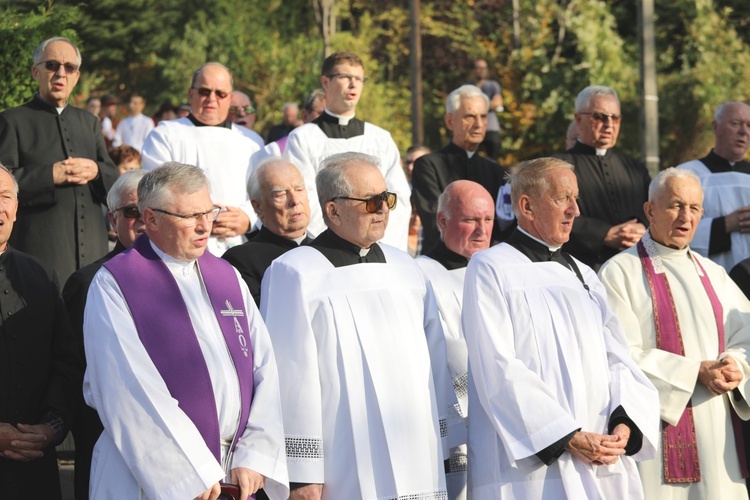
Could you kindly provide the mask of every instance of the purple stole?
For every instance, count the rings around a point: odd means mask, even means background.
[[[652,259],[643,242],[645,240],[653,247],[653,241],[648,233],[637,243],[637,249],[647,280],[651,294],[656,334],[657,348],[674,354],[685,356],[680,328],[673,297],[665,272],[655,270]],[[675,427],[664,422],[662,432],[664,477],[665,483],[677,483],[700,482],[701,475],[694,420],[691,401],[687,406]],[[725,350],[725,333],[723,319],[723,308],[704,269],[696,259],[692,259],[698,269],[700,278],[712,306],[718,333],[719,354]],[[737,414],[732,409],[732,418],[739,462],[743,477],[748,477],[744,451],[744,444]]]
[[[117,256],[104,264],[116,280],[130,309],[139,338],[166,384],[171,395],[197,428],[218,462],[221,463],[221,441],[215,398],[208,370],[185,303],[175,280],[166,265],[154,251],[145,233],[136,240],[133,248]],[[249,329],[241,291],[233,266],[206,251],[197,261],[210,301],[225,339],[237,373],[241,396],[241,414],[231,450],[235,447],[247,424],[253,392],[253,352],[249,342]]]

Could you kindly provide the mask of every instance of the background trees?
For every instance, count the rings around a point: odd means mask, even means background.
[[[369,78],[358,115],[390,130],[402,150],[407,147],[411,136],[409,117],[408,8],[404,0],[133,0],[59,1],[38,7],[38,2],[19,0],[0,3],[0,66],[5,69],[6,85],[0,97],[0,110],[21,103],[34,94],[29,70],[32,48],[44,38],[60,32],[79,41],[85,58],[77,97],[113,92],[124,98],[133,90],[146,95],[153,110],[164,101],[184,102],[192,70],[206,60],[219,60],[234,72],[236,88],[251,93],[259,113],[258,130],[280,121],[283,102],[300,101],[318,84],[318,72],[326,50],[352,49],[363,57]],[[628,0],[518,0],[518,45],[514,44],[512,0],[422,0],[423,78],[425,141],[436,148],[447,140],[442,118],[445,95],[468,79],[472,61],[479,56],[487,59],[494,77],[503,85],[506,111],[499,116],[504,130],[502,162],[507,165],[528,157],[562,150],[564,133],[573,114],[573,98],[582,87],[595,82],[617,88],[624,106],[620,148],[638,157],[638,52],[635,2]],[[750,95],[750,32],[747,26],[750,10],[745,0],[656,0],[657,49],[659,53],[660,134],[662,167],[705,153],[711,145],[710,122],[715,105],[726,100],[747,100]]]

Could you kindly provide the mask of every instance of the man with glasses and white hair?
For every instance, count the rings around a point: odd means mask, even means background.
[[[71,275],[63,288],[63,297],[81,352],[83,352],[83,319],[88,289],[95,275],[103,264],[132,246],[137,236],[143,233],[144,226],[137,204],[137,187],[140,180],[147,172],[139,169],[126,172],[119,177],[108,194],[107,201],[109,209],[108,218],[117,236],[117,241],[114,249],[96,261],[80,269]],[[87,499],[91,461],[93,448],[103,429],[97,413],[81,401],[72,430],[75,440],[75,482],[76,500]]]
[[[67,38],[55,37],[42,42],[34,52],[31,73],[38,86],[38,94],[28,103],[0,114],[0,161],[14,173],[19,185],[19,216],[13,235],[12,245],[41,259],[55,270],[61,280],[65,280],[77,269],[94,261],[107,251],[107,237],[105,225],[101,215],[107,192],[117,177],[117,172],[107,152],[99,120],[84,110],[68,105],[68,99],[80,76],[81,56],[76,46]]]
[[[142,150],[143,169],[151,170],[166,162],[173,161],[198,166],[205,171],[213,186],[213,198],[223,209],[213,226],[208,249],[213,255],[220,256],[229,248],[247,241],[243,235],[249,231],[256,219],[245,188],[250,169],[251,156],[262,148],[245,134],[238,125],[228,118],[233,92],[233,78],[228,69],[219,63],[211,62],[199,67],[194,73],[188,94],[191,112],[187,117],[161,122],[148,136]]]
[[[401,163],[400,152],[389,132],[371,123],[355,118],[356,107],[362,94],[366,80],[362,60],[353,52],[337,52],[324,59],[320,80],[326,95],[326,104],[323,113],[311,122],[292,130],[287,139],[284,156],[297,165],[303,174],[308,192],[313,200],[316,196],[316,174],[322,169],[322,160],[334,154],[348,152],[359,152],[374,156],[379,159],[379,168],[385,179],[388,190],[394,192],[402,201],[391,215],[391,220],[383,241],[406,251],[408,243],[408,228],[411,212],[408,201],[410,188]],[[318,235],[327,228],[319,205],[312,203],[311,210],[310,232]]]
[[[601,86],[590,86],[583,89],[578,95],[575,102],[575,119],[578,129],[578,136],[576,145],[564,153],[552,155],[574,165],[580,191],[579,207],[581,212],[565,247],[572,255],[597,270],[605,261],[620,251],[636,244],[645,231],[646,218],[643,212],[643,205],[646,201],[650,177],[645,165],[638,160],[612,151],[617,142],[621,120],[620,103],[616,92],[612,88]]]
[[[412,498],[435,500],[446,498],[443,456],[447,457],[444,438],[450,386],[446,371],[445,343],[436,306],[428,297],[423,275],[412,258],[391,246],[377,243],[383,238],[391,212],[399,201],[397,195],[389,191],[374,157],[359,153],[344,153],[327,157],[316,179],[317,193],[328,229],[309,244],[285,253],[271,264],[262,281],[261,307],[278,359],[287,454],[293,499],[339,498],[343,499]]]
[[[423,237],[422,248],[426,253],[441,240],[436,217],[439,196],[451,182],[458,180],[469,180],[479,183],[490,193],[496,203],[500,188],[504,183],[504,170],[494,161],[478,154],[479,147],[484,140],[487,127],[488,108],[490,101],[480,88],[473,85],[463,85],[450,93],[446,101],[445,125],[452,133],[452,142],[438,151],[422,156],[415,162],[412,174],[413,200],[422,222]],[[493,239],[497,241],[501,238],[499,228],[494,228]]]
[[[271,499],[287,499],[288,491],[277,370],[268,334],[247,287],[233,267],[206,251],[211,228],[220,211],[210,197],[209,181],[200,167],[171,162],[148,173],[138,184],[138,204],[145,226],[145,234],[137,238],[132,248],[105,263],[90,287],[84,317],[84,341],[88,364],[84,382],[85,401],[98,412],[105,429],[94,448],[90,490],[91,498],[217,498],[224,480],[239,486],[242,500],[262,486]]]

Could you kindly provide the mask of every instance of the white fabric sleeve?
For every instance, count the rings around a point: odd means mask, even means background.
[[[310,222],[307,229],[314,235],[318,235],[325,231],[326,226],[323,220],[322,211],[318,198],[317,190],[315,182],[316,171],[310,149],[305,143],[304,133],[310,127],[318,127],[313,124],[307,124],[292,131],[288,137],[284,153],[284,157],[290,161],[298,167],[303,176],[308,194],[309,205],[311,213]]]
[[[150,132],[145,141],[141,152],[142,158],[142,169],[149,171],[160,166],[164,163],[173,159],[173,156],[169,139],[165,134],[166,126],[158,126]]]
[[[408,228],[411,215],[411,204],[410,200],[411,190],[402,166],[400,154],[396,145],[391,136],[389,135],[380,161],[382,162],[381,171],[384,171],[384,176],[388,190],[396,193],[398,199],[396,208],[390,212],[387,230],[382,241],[403,251],[408,251]]]

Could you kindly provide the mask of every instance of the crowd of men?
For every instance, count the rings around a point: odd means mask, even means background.
[[[501,87],[488,77],[487,62],[475,61],[473,84],[461,85],[446,98],[445,124],[452,141],[436,153],[418,145],[407,152],[405,166],[389,131],[355,116],[366,81],[363,60],[351,52],[333,53],[322,64],[320,83],[301,107],[286,103],[283,123],[273,128],[267,143],[252,129],[256,113],[247,94],[234,90],[231,70],[213,61],[197,68],[190,79],[187,109],[155,124],[143,114],[145,99],[132,95],[129,118],[113,125],[112,97],[89,101],[89,112],[67,104],[81,71],[82,55],[68,39],[57,37],[42,42],[33,54],[32,74],[39,91],[31,102],[0,113],[0,343],[0,499],[61,498],[55,448],[71,430],[75,439],[75,498],[320,499],[636,499],[747,498],[747,454],[741,423],[749,419],[750,265],[750,165],[743,159],[750,145],[750,106],[736,102],[718,105],[713,126],[716,144],[707,156],[661,172],[652,180],[640,161],[615,152],[622,116],[616,91],[596,85],[582,89],[575,102],[574,142],[566,152],[522,162],[507,175],[495,161],[500,133],[487,118],[502,109]]]

